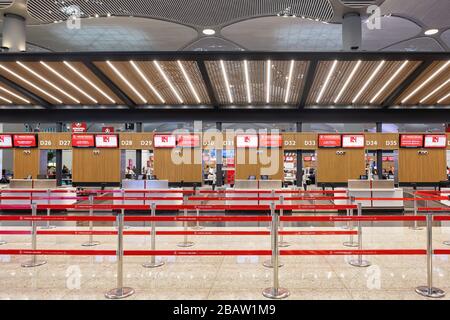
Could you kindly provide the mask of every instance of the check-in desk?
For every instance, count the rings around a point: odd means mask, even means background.
[[[169,185],[168,180],[129,180],[127,179],[122,181],[122,189],[126,192],[125,197],[156,197],[160,198],[165,197],[183,197],[183,193],[179,192],[181,193],[163,192],[169,190]],[[157,205],[179,205],[183,204],[183,200],[123,200],[118,199],[114,200],[114,204],[137,205],[146,205],[150,206],[153,202]],[[160,193],[145,193],[140,190],[159,190],[165,190]],[[117,193],[113,196],[120,197],[121,193]],[[181,189],[170,189],[171,190],[183,190]]]
[[[386,200],[362,200],[356,202],[361,202],[363,208],[368,209],[378,209],[387,208],[399,210],[404,210],[404,200],[390,200],[387,198],[403,198],[403,188],[395,188],[394,180],[349,180],[347,192],[349,197],[362,198],[386,198]],[[335,200],[334,204],[347,204],[347,200]],[[335,197],[343,196],[345,194],[339,193],[334,193]],[[334,190],[347,190],[344,188],[337,188]]]
[[[225,197],[228,198],[271,198],[272,194],[266,191],[272,191],[270,190],[278,191],[282,190],[282,180],[241,180],[237,179],[239,180],[235,180],[234,188],[227,188],[226,191],[239,191],[239,193],[226,193]],[[268,205],[273,201],[269,200],[226,200],[225,205]],[[290,204],[292,201],[284,201],[284,204]],[[265,191],[262,193],[257,193],[253,191]],[[279,197],[280,194],[275,193],[275,197]],[[286,197],[290,196],[289,194],[285,194],[282,196]],[[279,204],[278,200],[274,203]],[[244,191],[249,191],[248,193]]]
[[[441,192],[440,196],[442,197],[446,197],[449,198],[450,194],[450,188],[441,188]],[[450,200],[441,200],[440,202],[445,205],[448,206],[450,206]]]
[[[6,205],[21,205],[34,203],[37,204],[47,204],[68,205],[76,203],[77,200],[75,198],[77,195],[75,188],[57,188],[56,184],[56,180],[42,179],[12,179],[10,182],[9,188],[3,189],[1,194],[2,198],[9,197],[32,197],[45,198],[49,197],[62,198],[72,198],[70,199],[48,199],[26,200],[5,200],[1,199],[1,204]],[[19,191],[23,189],[23,193]],[[53,192],[56,190],[60,192]]]

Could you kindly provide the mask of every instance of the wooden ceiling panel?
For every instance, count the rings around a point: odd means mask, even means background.
[[[0,105],[25,105],[34,104],[35,102],[24,96],[14,89],[7,85],[3,83],[0,83]]]

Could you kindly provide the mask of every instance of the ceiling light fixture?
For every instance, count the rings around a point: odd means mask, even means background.
[[[189,86],[196,99],[198,104],[201,104],[201,101],[197,93],[197,92],[194,87],[192,82],[183,65],[179,59],[177,62],[183,74],[183,75]]]
[[[68,67],[76,74],[100,93],[101,94],[111,102],[114,104],[116,104],[115,100],[113,99],[106,93],[91,81],[79,71],[68,62],[67,61],[63,61],[64,64]]]
[[[450,98],[450,93],[448,93],[448,94],[437,101],[438,104],[440,104],[448,98]]]
[[[407,60],[403,62],[403,63],[400,67],[384,85],[376,94],[370,101],[370,104],[372,104],[379,96],[392,82],[400,73],[406,66],[409,62],[408,60]]]
[[[228,96],[231,104],[232,102],[233,104],[233,98],[231,92],[231,90],[229,82],[227,73],[224,62],[223,60],[220,60],[221,67],[224,80],[227,90]]]
[[[334,61],[330,70],[326,78],[325,82],[322,87],[316,100],[316,103],[319,104],[322,97],[328,85],[332,75],[333,74],[338,62],[339,61],[335,60]]]
[[[22,97],[7,89],[1,86],[0,85],[0,90],[1,90],[11,95],[20,100],[21,100],[26,103],[28,104],[32,103],[30,101]]]
[[[449,60],[436,71],[426,80],[409,94],[408,96],[404,98],[401,102],[403,104],[409,100],[412,97],[420,90],[431,81],[440,73],[450,64],[450,60]]]
[[[18,64],[32,74],[52,87],[66,96],[75,102],[75,103],[80,104],[80,101],[68,93],[57,86],[53,83],[48,80],[44,77],[33,70],[21,62],[20,61],[16,61],[17,65]]]
[[[144,81],[147,85],[158,98],[164,105],[165,103],[165,101],[160,94],[148,79],[141,70],[138,66],[134,61],[130,61],[130,63],[135,70]]]
[[[268,104],[270,103],[270,99],[271,81],[271,60],[268,60],[267,63],[267,75],[266,80],[267,78],[266,89],[266,103]]]
[[[183,104],[183,100],[182,99],[176,90],[159,64],[155,59],[153,62],[154,64],[157,68],[159,72],[163,77],[166,82],[181,104]]]
[[[54,100],[60,104],[62,104],[62,101],[53,95],[43,89],[32,83],[23,77],[6,67],[2,65],[0,65],[0,69],[1,68],[27,84],[44,94]]]
[[[61,79],[67,83],[75,89],[81,93],[93,102],[93,103],[98,104],[98,101],[84,91],[78,87],[76,85],[66,78],[59,73],[50,66],[44,62],[42,61],[39,62],[57,76]]]
[[[139,91],[130,83],[116,67],[108,60],[106,62],[108,65],[116,74],[122,81],[126,83],[129,88],[141,99],[144,104],[148,102],[147,101]]]
[[[382,60],[378,65],[374,72],[373,72],[369,78],[357,94],[352,101],[352,104],[354,104],[365,90],[373,80],[379,72],[384,65],[386,61],[384,60]]]
[[[450,83],[450,78],[443,83],[426,96],[419,101],[420,105],[421,104],[427,100],[432,96],[439,91],[449,83]]]
[[[248,104],[251,104],[252,102],[252,100],[250,88],[250,80],[249,76],[248,61],[246,60],[244,60],[244,69],[246,85],[247,97]]]
[[[202,32],[203,34],[208,35],[213,35],[217,32],[213,29],[204,29]]]
[[[0,99],[10,104],[14,103],[10,100],[2,96],[0,96]]]
[[[293,60],[291,60],[289,71],[287,86],[286,91],[285,100],[285,104],[287,104],[289,100],[290,91],[291,87],[292,78],[294,67],[295,61]]]
[[[337,104],[345,90],[346,90],[351,81],[359,68],[361,66],[362,62],[361,60],[358,60],[351,73],[344,84],[344,85],[341,89],[337,97],[335,98],[334,103]]]
[[[434,29],[429,29],[424,32],[425,35],[433,35],[438,33],[439,31],[438,29],[432,28]]]

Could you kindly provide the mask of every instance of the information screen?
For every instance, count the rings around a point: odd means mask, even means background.
[[[258,146],[258,136],[256,135],[237,135],[236,138],[236,146],[239,148],[257,148]]]
[[[117,148],[118,146],[118,136],[116,135],[96,135],[95,138],[95,144],[97,148]]]
[[[344,148],[364,148],[365,146],[365,139],[364,135],[343,135],[342,138],[342,144]]]
[[[26,135],[14,135],[13,138],[14,143],[14,147],[21,148],[30,148],[37,147],[37,139],[36,135],[32,134],[28,134]]]
[[[336,148],[341,147],[341,135],[327,134],[320,134],[319,137],[319,145],[317,146],[324,148]]]
[[[177,146],[180,147],[199,147],[200,145],[200,137],[199,135],[195,135],[188,134],[184,135],[178,135],[177,138]]]
[[[0,148],[11,148],[13,147],[12,136],[10,135],[0,135]]]
[[[423,135],[412,135],[404,134],[400,136],[400,147],[407,148],[419,148],[423,147],[423,142],[424,138]]]
[[[176,143],[177,141],[175,136],[171,135],[155,135],[154,138],[154,146],[158,148],[172,148],[176,147]]]
[[[446,148],[447,146],[447,136],[445,135],[425,135],[425,139],[424,146],[426,148]]]
[[[95,147],[95,142],[94,135],[89,134],[85,135],[87,134],[80,135],[82,134],[73,134],[72,137],[72,146],[78,148],[91,148]]]
[[[269,147],[278,148],[282,146],[282,136],[280,135],[275,134],[275,135],[260,134],[259,137],[259,146],[262,147]]]

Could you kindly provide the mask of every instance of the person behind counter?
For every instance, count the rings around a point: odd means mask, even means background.
[[[125,178],[128,179],[132,179],[132,178],[135,174],[135,173],[132,169],[132,168],[128,166],[125,173]]]

